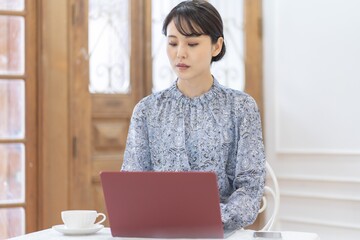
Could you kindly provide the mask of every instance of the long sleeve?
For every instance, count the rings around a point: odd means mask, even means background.
[[[230,178],[233,178],[232,184],[234,191],[225,203],[221,203],[222,220],[224,224],[224,229],[236,229],[248,226],[254,222],[258,214],[258,212],[263,193],[265,181],[265,157],[262,134],[260,115],[255,102],[252,98],[248,98],[243,109],[244,116],[241,123],[239,131],[240,138],[237,144],[237,151],[235,163],[231,166],[235,167],[235,175]]]
[[[122,168],[123,171],[146,171],[151,169],[151,162],[149,146],[148,131],[146,121],[146,115],[145,113],[146,107],[143,101],[137,104],[134,109],[130,124],[127,140],[123,163]]]

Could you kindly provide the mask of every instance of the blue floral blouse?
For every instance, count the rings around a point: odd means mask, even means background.
[[[169,88],[144,98],[135,106],[129,129],[122,171],[211,171],[216,173],[217,177],[220,196],[220,204],[222,219],[225,229],[235,229],[244,227],[253,223],[257,216],[263,193],[265,178],[265,158],[260,117],[258,109],[254,99],[245,93],[222,86],[214,78],[214,83],[209,91],[199,97],[191,98],[184,96],[177,87],[176,82]]]

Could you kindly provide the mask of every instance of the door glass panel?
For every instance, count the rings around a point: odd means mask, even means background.
[[[23,10],[24,8],[24,0],[0,0],[0,10]]]
[[[15,16],[0,16],[0,74],[24,74],[24,18]]]
[[[89,51],[88,55],[89,59],[90,83],[89,89],[91,93],[128,93],[130,90],[130,48],[129,11],[129,0],[89,0]]]
[[[219,12],[222,17],[224,24],[224,34],[227,51],[223,59],[212,64],[211,69],[212,73],[221,84],[235,89],[242,90],[244,89],[245,78],[244,53],[244,39],[243,16],[243,1],[235,0],[228,0],[224,1],[218,0],[209,0]],[[166,54],[166,38],[162,34],[162,27],[163,21],[170,10],[182,0],[173,0],[169,1],[157,0],[152,0],[152,68],[153,92],[162,90],[170,86],[176,78],[176,76],[172,70]]]
[[[23,208],[3,208],[5,209],[0,209],[0,239],[7,239],[13,237],[19,236],[25,234],[25,212]]]
[[[0,112],[1,110],[0,119],[0,139],[19,139],[24,138],[25,126],[25,85],[23,80],[0,80]]]
[[[176,76],[171,67],[169,63],[168,58],[166,52],[166,37],[162,33],[162,28],[163,22],[166,16],[172,8],[183,0],[171,0],[167,1],[159,0],[152,0],[152,82],[153,86],[152,91],[155,92],[162,90],[168,87],[176,80]]]
[[[0,204],[17,203],[23,203],[25,199],[25,172],[24,168],[25,164],[25,152],[24,145],[19,143],[20,144],[0,144]]]
[[[219,61],[212,64],[212,73],[218,80],[221,84],[239,90],[244,90],[245,84],[245,75],[244,52],[244,31],[243,0],[228,0],[224,1],[220,0],[208,0],[219,12],[223,19],[225,40],[227,51],[224,57]]]
[[[0,0],[0,10],[24,10],[24,0]]]

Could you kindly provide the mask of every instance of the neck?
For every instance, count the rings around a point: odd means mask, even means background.
[[[178,79],[177,86],[180,91],[186,96],[190,98],[198,97],[207,92],[210,90],[213,84],[213,78],[211,75],[207,78],[205,78],[201,80],[195,81],[192,79],[190,80]]]

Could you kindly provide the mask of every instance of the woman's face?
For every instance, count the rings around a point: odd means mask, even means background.
[[[222,38],[219,38],[218,43],[212,44],[210,36],[205,35],[189,37],[182,35],[177,29],[173,21],[171,21],[167,28],[167,52],[170,63],[176,74],[180,80],[192,80],[190,79],[200,80],[203,78],[207,78],[211,76],[210,69],[210,65],[212,57],[217,55],[220,52],[222,44]]]

